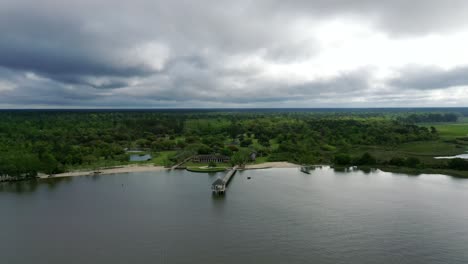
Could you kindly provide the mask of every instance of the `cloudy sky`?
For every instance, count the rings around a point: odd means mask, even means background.
[[[134,0],[130,1],[112,0],[1,0],[0,8],[0,108],[62,108],[129,107],[133,108],[196,107],[365,107],[468,106],[468,1],[464,0],[291,0],[230,0]]]

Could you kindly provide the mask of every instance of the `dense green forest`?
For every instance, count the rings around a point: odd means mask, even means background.
[[[456,122],[458,118],[464,119],[465,112],[375,111],[266,111],[214,111],[66,111],[22,111],[0,111],[0,175],[7,175],[17,178],[35,177],[39,173],[52,174],[85,167],[94,168],[128,163],[129,149],[138,149],[153,153],[155,165],[171,165],[193,154],[219,154],[233,156],[256,151],[260,161],[288,161],[303,164],[370,165],[382,164],[387,166],[450,168],[461,170],[467,170],[466,160],[425,164],[424,159],[410,155],[406,157],[399,155],[393,156],[381,153],[391,153],[400,146],[417,142],[440,142],[441,138],[436,126],[419,125],[418,123]],[[464,147],[464,139],[456,138],[452,145]]]

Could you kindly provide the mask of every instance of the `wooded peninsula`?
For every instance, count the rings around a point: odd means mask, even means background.
[[[48,175],[82,169],[93,169],[138,163],[169,167],[196,155],[215,155],[222,158],[224,162],[205,162],[201,159],[196,165],[189,161],[187,166],[225,167],[240,164],[273,161],[286,161],[298,164],[328,164],[337,167],[358,166],[362,168],[378,168],[383,170],[410,173],[438,173],[461,177],[468,177],[468,161],[460,158],[446,159],[434,159],[438,156],[452,156],[466,153],[468,149],[468,109],[464,108],[446,109],[247,109],[169,110],[0,110],[0,176],[18,180],[34,178],[40,173]],[[137,161],[129,159],[132,153],[151,156],[149,160]]]

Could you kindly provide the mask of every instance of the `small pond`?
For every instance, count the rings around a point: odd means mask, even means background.
[[[152,156],[149,154],[132,154],[131,156],[130,154],[129,160],[132,161],[147,161],[152,159]]]

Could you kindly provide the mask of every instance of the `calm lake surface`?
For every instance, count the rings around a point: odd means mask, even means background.
[[[297,169],[272,169],[241,172],[235,175],[224,198],[211,197],[210,186],[218,174],[191,173],[184,171],[138,173],[54,179],[37,184],[25,183],[0,185],[0,225],[2,229],[0,239],[0,264],[29,263],[60,264],[69,263],[290,263],[468,263],[468,181],[439,175],[410,176],[380,172],[336,172],[332,169],[322,168],[305,175]]]

